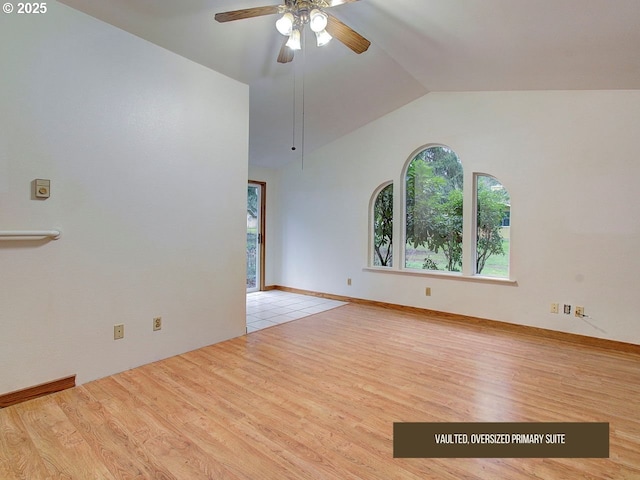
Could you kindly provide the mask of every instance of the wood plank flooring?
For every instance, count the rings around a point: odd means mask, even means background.
[[[640,479],[640,356],[494,329],[489,329],[370,306],[348,305],[79,386],[75,388],[0,410],[0,479],[180,479],[340,479]],[[392,454],[392,422],[610,422],[610,459],[393,459]]]

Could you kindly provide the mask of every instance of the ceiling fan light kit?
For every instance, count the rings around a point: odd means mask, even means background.
[[[322,32],[316,32],[317,46],[323,46],[327,44],[333,37],[325,30],[320,31]]]
[[[281,18],[276,21],[276,28],[282,35],[291,37],[285,45],[293,50],[301,50],[300,39],[301,31],[305,24],[309,24],[310,29],[316,34],[317,46],[324,46],[333,38],[325,29],[328,23],[328,16],[318,7],[327,2],[307,1],[299,1],[283,8],[291,8],[283,14]],[[329,6],[328,4],[322,6]]]
[[[304,27],[307,23],[316,36],[316,44],[320,47],[329,43],[332,38],[336,38],[354,52],[360,54],[368,49],[370,42],[345,24],[324,10],[347,3],[352,3],[360,0],[285,0],[284,4],[244,9],[215,14],[215,19],[219,22],[225,22],[273,14],[278,14],[282,16],[274,23],[279,34],[289,37],[283,45],[278,56],[278,63],[287,63],[293,60],[293,51],[302,49],[301,34]]]
[[[299,29],[293,29],[289,36],[289,40],[287,41],[285,45],[292,50],[301,50],[301,33]]]
[[[318,33],[323,31],[326,27],[328,22],[328,17],[325,13],[320,10],[316,8],[311,11],[310,16],[309,24],[311,29],[314,33]]]
[[[294,17],[292,13],[286,12],[276,23],[276,30],[283,35],[287,36],[291,35],[293,29],[294,21]]]

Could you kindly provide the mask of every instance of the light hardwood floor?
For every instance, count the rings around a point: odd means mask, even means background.
[[[640,479],[640,356],[517,333],[434,319],[376,307],[348,305],[76,387],[67,391],[0,410],[0,479],[44,479],[266,479]],[[610,422],[610,459],[392,459],[392,422],[447,422]]]

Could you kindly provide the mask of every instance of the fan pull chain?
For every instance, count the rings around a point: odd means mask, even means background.
[[[301,169],[304,170],[305,136],[305,90],[306,56],[306,35],[303,29],[302,38],[302,103],[302,124],[301,128],[302,132],[301,145],[302,152],[301,153]]]
[[[304,157],[305,135],[305,80],[306,62],[305,45],[306,41],[305,32],[303,31],[301,36],[302,48],[302,83],[301,87],[302,103],[302,110],[301,114],[302,118],[301,133],[301,167],[304,171]],[[292,128],[292,145],[291,150],[296,152],[296,131],[297,81],[298,68],[293,67],[293,93]]]
[[[293,100],[292,123],[292,145],[291,150],[295,152],[296,148],[295,144],[296,142],[296,138],[295,134],[296,132],[295,128],[296,124],[296,74],[295,67],[294,66],[293,73]]]

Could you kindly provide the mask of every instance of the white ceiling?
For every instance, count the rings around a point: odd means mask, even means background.
[[[357,55],[336,40],[319,49],[310,38],[304,54],[298,53],[292,64],[277,64],[276,58],[283,39],[273,27],[277,16],[267,16],[224,23],[214,21],[214,13],[280,3],[272,0],[59,0],[68,5],[235,79],[250,85],[250,163],[259,166],[279,166],[299,158],[302,150],[302,122],[304,105],[304,151],[309,152],[342,136],[431,91],[474,91],[564,89],[640,89],[640,0],[363,0],[332,8],[331,13],[371,41],[372,45],[365,54]],[[294,133],[297,150],[292,152]],[[296,93],[294,129],[294,86]]]

